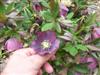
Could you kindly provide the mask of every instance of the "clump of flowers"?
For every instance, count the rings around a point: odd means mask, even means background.
[[[72,75],[96,75],[97,72],[100,75],[99,69],[100,69],[100,42],[100,22],[97,21],[96,12],[97,6],[95,5],[88,4],[87,0],[0,0],[0,59],[5,59],[2,57],[5,57],[6,53],[8,53],[20,49],[24,47],[29,47],[33,48],[36,52],[38,54],[42,56],[46,55],[47,54],[54,54],[56,51],[56,58],[54,61],[50,61],[55,69],[55,75],[59,75],[59,71],[61,74],[61,71],[66,69],[68,71],[67,72],[63,74]],[[19,37],[20,41],[17,39]]]

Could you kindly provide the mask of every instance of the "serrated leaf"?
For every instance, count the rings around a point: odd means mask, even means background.
[[[67,52],[69,51],[71,47],[72,47],[70,43],[67,43],[63,49]]]
[[[7,13],[11,12],[14,7],[14,3],[12,3],[8,5],[6,9],[6,13]]]
[[[41,16],[46,20],[52,20],[52,16],[50,10],[46,10],[48,11],[41,11]]]
[[[85,46],[80,44],[78,45],[76,45],[76,47],[78,50],[87,51],[89,49]]]
[[[75,56],[78,52],[78,51],[75,47],[71,47],[69,51],[69,53],[73,56]]]
[[[73,56],[75,56],[78,52],[77,48],[76,48],[71,44],[70,43],[66,44],[66,45],[63,49],[67,52],[68,52]]]
[[[74,15],[74,13],[72,12],[67,15],[67,19],[72,19],[72,18]]]
[[[50,30],[53,29],[54,25],[53,23],[47,23],[43,25],[41,30],[44,31]]]
[[[45,7],[49,8],[49,4],[44,0],[41,0],[41,4]]]
[[[96,19],[96,14],[90,14],[86,20],[85,22],[85,26],[89,26],[95,23]]]
[[[55,27],[57,32],[60,33],[61,33],[61,27],[58,23]]]
[[[89,70],[86,64],[78,64],[74,66],[74,70],[81,73],[88,73],[89,71]]]

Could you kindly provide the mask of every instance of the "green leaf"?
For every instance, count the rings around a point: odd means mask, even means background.
[[[97,75],[100,75],[100,63],[99,61],[99,66]]]
[[[6,13],[7,13],[11,12],[14,7],[14,3],[12,3],[8,5],[6,9]]]
[[[50,8],[48,3],[44,0],[41,0],[41,4],[45,7]]]
[[[3,13],[4,15],[5,11],[5,6],[1,0],[0,1],[0,13]]]
[[[74,75],[72,71],[69,70],[66,75]]]
[[[100,22],[96,22],[97,26],[100,26]]]
[[[67,53],[72,46],[71,45],[71,43],[67,43],[63,49],[64,49]]]
[[[67,52],[68,52],[73,56],[75,56],[78,52],[77,48],[75,47],[70,43],[66,44],[66,45],[63,49]]]
[[[74,15],[74,13],[72,12],[67,15],[67,19],[72,19],[72,18]]]
[[[50,30],[53,29],[54,25],[54,23],[47,23],[43,25],[41,30],[44,31]]]
[[[25,9],[23,14],[25,18],[28,18],[28,15]]]
[[[59,10],[59,6],[58,1],[54,0],[50,0],[50,8],[52,16],[54,19],[58,16]]]
[[[78,52],[78,51],[75,47],[71,47],[69,51],[69,53],[73,56],[75,56]]]
[[[76,47],[78,50],[87,51],[88,49],[85,45],[79,44],[80,45],[76,45]]]
[[[28,9],[30,8],[26,8],[27,13],[30,19],[30,17],[31,17],[33,13]]]
[[[61,33],[61,28],[60,24],[57,23],[57,25],[55,25],[56,31],[59,33]]]
[[[85,22],[85,26],[89,26],[95,23],[96,19],[96,14],[93,14],[89,15]]]
[[[45,10],[47,11],[41,11],[41,16],[46,20],[52,20],[52,16],[50,10]]]
[[[2,57],[2,51],[0,49],[0,60]]]
[[[85,0],[74,0],[74,1],[77,6],[77,8],[82,9],[86,7],[87,5]]]
[[[89,71],[89,70],[86,64],[78,64],[74,66],[74,70],[81,73],[88,73]]]

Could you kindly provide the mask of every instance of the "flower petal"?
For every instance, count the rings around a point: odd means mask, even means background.
[[[38,32],[37,37],[38,40],[42,42],[42,41],[47,40],[49,40],[51,42],[55,41],[56,37],[56,34],[52,31],[48,30],[50,31]]]
[[[56,51],[59,47],[60,43],[60,40],[56,39],[54,43],[52,43],[52,47],[50,48],[49,53],[56,52]]]
[[[13,51],[19,49],[23,47],[23,45],[20,41],[15,38],[11,38],[7,40],[5,44],[5,48],[9,51]]]

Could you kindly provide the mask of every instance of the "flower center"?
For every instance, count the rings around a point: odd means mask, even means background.
[[[48,40],[44,40],[41,44],[41,45],[43,49],[47,49],[50,48],[51,44]]]

